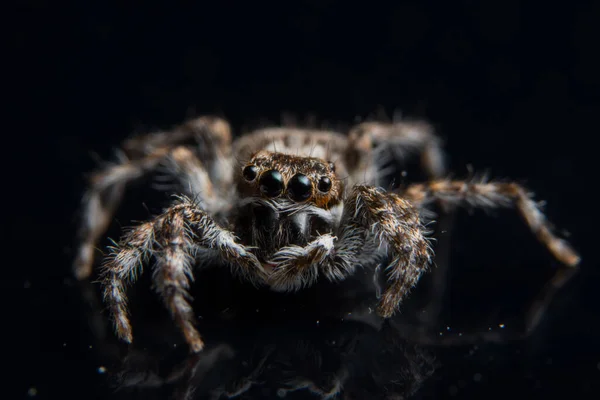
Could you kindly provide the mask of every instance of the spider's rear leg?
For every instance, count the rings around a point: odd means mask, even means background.
[[[79,279],[86,279],[91,274],[94,257],[94,250],[100,238],[108,228],[117,209],[122,200],[124,189],[130,183],[155,171],[163,162],[168,161],[168,173],[176,178],[192,193],[201,195],[209,207],[217,204],[209,175],[201,162],[188,147],[179,146],[174,148],[160,148],[141,159],[125,162],[107,168],[95,174],[91,180],[91,186],[84,195],[81,226],[78,234],[80,243],[73,266],[75,275]]]
[[[201,150],[205,150],[203,156],[212,156],[219,154],[227,156],[229,155],[231,144],[231,129],[228,123],[224,120],[216,117],[207,116],[203,116],[186,121],[182,124],[175,127],[171,130],[150,133],[132,137],[123,142],[122,148],[130,159],[134,160],[142,158],[162,148],[170,148],[181,145],[188,144],[198,144]],[[204,157],[201,159],[205,160],[208,159]]]
[[[435,135],[432,127],[428,123],[417,121],[410,122],[406,121],[393,123],[365,122],[353,127],[349,134],[349,144],[346,155],[347,163],[350,167],[352,174],[357,174],[358,182],[362,181],[364,172],[373,167],[372,162],[378,163],[382,157],[381,151],[391,151],[393,155],[403,156],[409,152],[416,152],[421,154],[421,164],[427,175],[434,179],[445,175],[445,165],[441,139]],[[377,177],[367,177],[368,181],[375,182]]]
[[[154,170],[167,153],[165,148],[140,160],[133,162],[124,162],[118,165],[109,167],[93,175],[89,187],[84,195],[82,200],[81,225],[78,232],[79,244],[73,266],[75,276],[79,279],[85,279],[89,277],[92,271],[95,247],[99,239],[109,227],[115,212],[121,202],[125,188],[129,182],[142,176],[149,171]]]
[[[446,206],[455,206],[464,205],[483,208],[506,207],[515,206],[531,230],[536,236],[540,242],[544,244],[555,258],[566,266],[558,270],[537,296],[530,306],[526,318],[526,335],[533,331],[539,323],[544,312],[550,303],[555,293],[573,277],[580,261],[580,257],[565,240],[559,238],[553,234],[549,224],[544,215],[539,209],[529,193],[519,184],[495,182],[480,183],[463,181],[437,180],[426,183],[409,185],[401,194],[419,207],[423,207],[434,201],[441,200]]]
[[[231,183],[230,164],[232,139],[231,128],[228,122],[220,118],[211,116],[203,116],[189,120],[167,132],[159,132],[132,138],[123,143],[123,149],[129,153],[144,149],[144,155],[149,154],[163,148],[173,148],[177,146],[184,146],[194,149],[197,153],[213,183],[221,188],[228,187]]]
[[[436,180],[421,184],[413,184],[407,187],[401,194],[419,207],[423,207],[435,201],[439,201],[448,206],[457,206],[464,205],[472,207],[490,208],[515,206],[533,233],[537,236],[538,240],[544,244],[557,260],[569,267],[576,267],[580,261],[580,257],[565,240],[559,238],[552,233],[550,226],[544,215],[533,200],[531,195],[523,187],[516,183],[488,182],[481,183],[464,181]]]
[[[117,336],[128,342],[132,342],[132,331],[127,313],[126,286],[135,280],[143,263],[151,257],[156,259],[153,274],[154,285],[174,319],[183,333],[188,344],[193,352],[201,351],[203,344],[201,338],[194,326],[195,320],[190,303],[189,284],[193,278],[192,267],[195,251],[200,248],[214,250],[221,261],[230,265],[238,272],[255,282],[264,279],[265,273],[259,261],[245,246],[237,243],[234,234],[216,224],[208,214],[189,198],[182,198],[180,203],[170,208],[150,222],[146,222],[125,235],[118,245],[111,249],[111,253],[104,264],[102,276],[104,287],[104,298],[114,319]]]

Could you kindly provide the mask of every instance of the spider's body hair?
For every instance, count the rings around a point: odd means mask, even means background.
[[[310,204],[299,204],[284,198],[278,199],[267,199],[252,197],[240,199],[238,207],[237,227],[236,233],[243,243],[254,248],[258,259],[268,267],[270,259],[279,249],[288,246],[305,246],[312,240],[323,234],[330,234],[339,227],[343,209],[342,203],[326,209]]]
[[[201,117],[184,124],[170,133],[163,132],[129,140],[124,144],[124,152],[129,158],[94,175],[91,187],[84,197],[84,218],[81,231],[81,244],[75,264],[76,275],[82,279],[90,274],[94,246],[107,227],[128,183],[160,168],[178,181],[180,195],[175,203],[161,214],[126,233],[105,259],[101,277],[104,285],[104,297],[114,318],[117,334],[130,343],[133,337],[127,310],[126,287],[135,281],[144,263],[152,262],[154,286],[194,352],[202,350],[203,343],[196,329],[188,291],[196,267],[219,266],[228,268],[243,279],[279,291],[295,291],[314,284],[320,277],[334,282],[343,280],[360,267],[372,267],[385,260],[388,281],[379,298],[378,315],[389,318],[431,263],[433,254],[423,221],[424,207],[435,200],[450,205],[468,205],[480,207],[516,206],[538,238],[559,260],[571,267],[577,265],[579,258],[566,242],[554,236],[547,221],[523,188],[516,184],[452,181],[440,179],[444,172],[440,141],[427,124],[421,122],[363,123],[351,129],[348,136],[336,132],[289,128],[269,128],[246,134],[232,142],[229,124],[217,118]],[[423,166],[432,180],[424,184],[414,184],[396,193],[379,188],[383,167],[390,157],[407,151],[420,152]],[[560,287],[568,278],[553,279],[553,287]]]

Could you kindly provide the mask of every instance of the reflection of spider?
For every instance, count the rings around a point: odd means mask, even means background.
[[[183,357],[172,357],[173,347],[131,347],[121,366],[114,370],[110,383],[115,393],[119,393],[123,399],[137,398],[204,399],[220,400],[229,399],[289,399],[308,398],[325,400],[332,399],[389,399],[408,398],[420,389],[433,373],[438,364],[430,353],[400,338],[397,329],[368,313],[354,315],[354,320],[326,319],[317,324],[292,318],[281,324],[255,324],[253,320],[245,321],[236,320],[206,328],[218,340],[207,345],[203,351]],[[235,335],[242,330],[253,339],[250,343],[241,335]]]
[[[480,207],[515,206],[538,238],[560,261],[571,267],[578,265],[579,257],[566,242],[553,235],[544,217],[526,191],[516,183],[453,181],[442,178],[444,171],[439,141],[428,125],[420,122],[363,123],[353,128],[348,136],[332,132],[286,128],[263,129],[240,137],[232,143],[229,125],[222,119],[203,117],[191,121],[169,132],[151,134],[127,140],[122,148],[128,159],[95,174],[84,200],[84,219],[75,269],[76,276],[84,278],[91,274],[94,247],[107,228],[128,184],[163,167],[179,181],[182,194],[175,204],[153,219],[130,230],[111,251],[102,269],[105,300],[114,318],[118,335],[129,343],[133,339],[127,312],[125,289],[136,279],[144,263],[154,259],[153,278],[155,287],[194,352],[202,350],[203,342],[195,327],[188,289],[193,278],[192,266],[224,265],[251,282],[279,291],[294,291],[313,284],[321,277],[334,281],[342,280],[354,272],[357,266],[375,266],[388,256],[388,284],[381,296],[377,311],[383,317],[390,317],[430,263],[432,255],[421,217],[423,207],[435,201],[441,201],[447,206],[463,204]],[[422,164],[433,180],[394,191],[386,191],[375,186],[381,182],[386,156],[404,150],[416,150],[422,154]]]

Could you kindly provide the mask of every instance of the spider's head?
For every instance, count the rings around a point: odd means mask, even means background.
[[[247,196],[260,197],[264,199],[279,201],[286,203],[309,204],[314,205],[320,208],[328,209],[340,203],[343,191],[343,182],[336,176],[334,163],[317,158],[309,157],[303,157],[263,150],[254,154],[246,164],[242,166],[238,180],[238,189],[242,195]]]

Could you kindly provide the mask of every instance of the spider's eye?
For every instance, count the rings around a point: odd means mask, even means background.
[[[257,177],[259,168],[253,165],[249,165],[244,168],[242,172],[243,176],[246,180],[250,182],[254,180]]]
[[[332,187],[332,183],[330,179],[328,177],[324,176],[322,177],[321,177],[318,183],[318,190],[321,192],[327,193],[331,188]]]
[[[332,162],[328,162],[328,165],[331,171],[334,172],[335,172],[335,164]]]
[[[306,200],[311,197],[312,193],[312,185],[310,179],[306,176],[302,174],[296,174],[289,180],[287,188],[290,198],[296,201],[302,201]]]
[[[270,170],[261,175],[260,181],[260,192],[269,197],[276,197],[280,195],[283,190],[284,185],[282,176],[279,171],[274,170]]]

